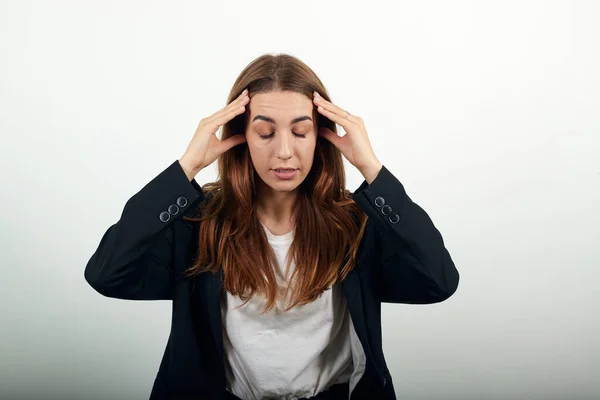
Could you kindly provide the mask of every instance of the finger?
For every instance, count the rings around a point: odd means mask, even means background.
[[[317,110],[326,117],[328,118],[335,123],[341,126],[348,132],[348,128],[355,124],[354,123],[348,119],[341,116],[331,111],[329,111],[321,106],[320,105],[317,109]]]
[[[206,123],[209,124],[216,125],[216,129],[227,122],[232,119],[236,116],[244,112],[249,101],[249,97],[243,93],[248,91],[246,89],[240,96],[218,112],[207,118]]]
[[[348,121],[353,122],[352,115],[349,115],[348,118],[345,118],[347,112],[341,108],[334,104],[328,101],[320,96],[314,96],[314,103],[319,106],[330,112],[343,118]]]
[[[211,123],[214,119],[218,118],[224,114],[229,112],[232,109],[243,105],[249,99],[247,95],[247,89],[245,89],[239,96],[224,107],[206,118],[206,123]]]
[[[247,90],[245,90],[240,96],[228,104],[228,105],[212,115],[207,119],[207,122],[211,122],[215,119],[220,117],[224,114],[228,114],[231,110],[241,106],[245,106],[248,102],[249,98],[247,94]]]
[[[219,127],[231,120],[238,115],[242,114],[246,111],[246,107],[244,105],[233,108],[209,121],[207,122],[211,124],[215,124]]]

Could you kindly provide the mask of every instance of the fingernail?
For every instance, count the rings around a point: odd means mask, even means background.
[[[242,94],[246,94],[248,91],[248,89],[244,89],[244,92],[243,90]]]
[[[313,94],[317,97],[319,97],[319,93],[316,91],[314,91]]]

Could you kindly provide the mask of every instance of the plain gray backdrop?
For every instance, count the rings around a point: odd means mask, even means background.
[[[137,302],[104,298],[85,283],[83,270],[107,228],[117,221],[126,201],[185,151],[200,119],[222,109],[235,78],[250,61],[261,54],[283,52],[302,58],[320,76],[336,104],[363,118],[376,155],[402,182],[411,198],[425,209],[440,230],[462,276],[457,293],[443,304],[421,306],[383,305],[384,350],[399,399],[591,399],[600,397],[599,286],[600,248],[600,4],[595,1],[225,1],[1,1],[0,18],[1,243],[0,399],[147,399],[170,331],[171,302]],[[364,178],[347,162],[348,189],[355,190]],[[216,163],[195,177],[201,185],[216,178]]]

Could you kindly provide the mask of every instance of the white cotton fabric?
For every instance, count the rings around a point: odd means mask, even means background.
[[[353,325],[340,284],[335,284],[327,290],[314,302],[283,312],[287,302],[279,297],[277,305],[266,314],[259,315],[265,300],[264,296],[255,296],[244,307],[236,308],[244,303],[240,298],[225,291],[221,300],[227,390],[244,400],[273,399],[294,400],[304,397],[311,397],[337,383],[350,382],[350,394],[365,371],[366,357]],[[282,298],[285,293],[287,282],[285,270],[285,261],[296,230],[280,235],[274,235],[261,223],[276,257],[276,276]],[[292,261],[288,277],[296,265]]]

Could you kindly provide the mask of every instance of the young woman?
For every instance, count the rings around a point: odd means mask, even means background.
[[[107,229],[85,269],[85,278],[96,291],[108,297],[137,300],[173,300],[171,333],[149,398],[160,399],[396,399],[392,379],[382,351],[380,302],[418,304],[442,302],[457,290],[459,275],[438,231],[424,210],[410,199],[400,181],[380,161],[372,149],[363,120],[332,103],[320,79],[307,65],[289,54],[259,56],[241,72],[230,93],[226,107],[201,120],[185,153],[128,200],[118,221]],[[353,193],[346,189],[343,155],[365,178]],[[218,159],[219,181],[198,185],[194,176]],[[345,128],[345,136],[337,136],[336,124]],[[221,139],[215,134],[222,127]]]

